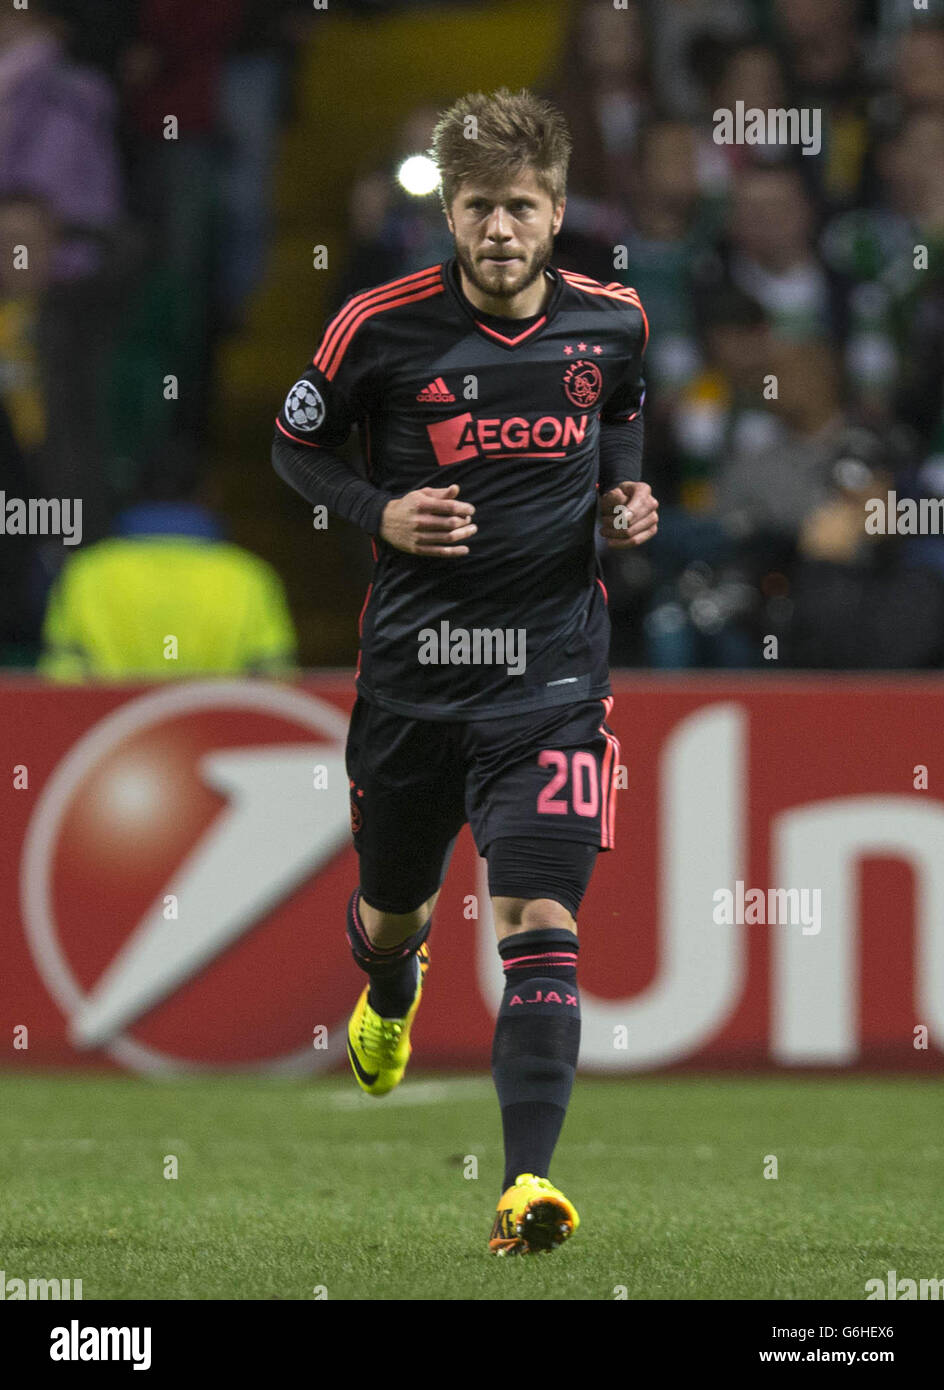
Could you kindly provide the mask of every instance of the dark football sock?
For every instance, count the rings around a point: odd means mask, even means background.
[[[498,946],[505,970],[506,985],[497,1018],[492,1053],[492,1073],[501,1108],[505,1153],[503,1192],[524,1172],[546,1177],[567,1109],[576,1068],[580,1037],[580,1015],[576,968],[578,941],[574,933],[564,928],[540,928],[505,938]]]
[[[380,949],[371,942],[358,912],[359,890],[355,890],[349,904],[347,918],[347,935],[355,962],[370,976],[368,1000],[371,1007],[384,1018],[404,1018],[414,1000],[419,968],[417,953],[429,935],[431,918],[416,932],[394,947]]]

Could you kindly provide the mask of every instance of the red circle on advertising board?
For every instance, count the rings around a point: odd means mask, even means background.
[[[358,875],[350,838],[343,740],[347,717],[337,708],[297,690],[256,683],[234,686],[218,682],[162,690],[124,704],[75,743],[47,782],[29,830],[24,857],[23,906],[27,932],[37,965],[81,1042],[144,1070],[278,1065],[310,1071],[327,1062],[327,1050],[312,1047],[313,1029],[341,1027],[361,984],[343,931],[346,904]]]

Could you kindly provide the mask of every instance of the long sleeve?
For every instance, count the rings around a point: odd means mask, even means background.
[[[333,514],[375,535],[379,533],[384,507],[395,495],[378,488],[358,476],[341,457],[327,449],[293,442],[276,426],[272,451],[272,464],[279,476],[313,505],[323,505]]]
[[[631,420],[615,422],[600,421],[599,476],[599,488],[601,495],[624,481],[637,481],[641,480],[644,437],[644,417],[640,414]]]

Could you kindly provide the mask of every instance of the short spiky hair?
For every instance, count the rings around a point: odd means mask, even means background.
[[[430,153],[441,176],[440,196],[444,209],[448,212],[461,185],[469,180],[489,185],[504,182],[531,166],[540,185],[550,196],[555,207],[564,199],[572,141],[564,116],[555,106],[525,89],[515,92],[503,87],[490,94],[475,91],[460,98],[440,118],[435,126]]]

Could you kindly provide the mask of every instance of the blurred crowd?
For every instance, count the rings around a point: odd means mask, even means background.
[[[0,544],[0,663],[25,665],[36,655],[45,614],[47,646],[68,641],[43,657],[48,670],[110,671],[124,644],[113,633],[131,631],[134,611],[148,632],[183,622],[172,605],[157,603],[173,547],[187,544],[209,564],[205,592],[194,589],[188,608],[209,605],[217,589],[211,577],[226,545],[206,489],[204,460],[216,348],[225,336],[239,329],[248,299],[264,274],[277,136],[289,97],[292,61],[309,25],[294,0],[120,0],[31,0],[0,14],[0,489],[6,498],[82,498],[81,551],[72,555],[55,539],[7,533]],[[200,652],[170,667],[150,641],[151,665],[129,650],[127,669],[157,675],[205,669]],[[246,613],[222,598],[219,608],[206,614],[202,627],[246,624]],[[123,546],[122,586],[114,588],[109,558]],[[246,568],[255,573],[260,563],[245,555]],[[144,535],[168,544],[142,545]]]
[[[944,498],[944,0],[702,0],[573,0],[556,62],[537,87],[565,110],[575,139],[567,209],[554,263],[636,288],[648,313],[645,476],[662,502],[659,537],[635,554],[602,552],[614,621],[614,663],[668,668],[713,667],[920,668],[944,666],[944,536],[870,535],[863,522],[869,497]],[[226,543],[202,473],[218,345],[245,323],[246,305],[265,273],[277,139],[291,105],[293,63],[311,31],[309,7],[292,0],[31,0],[27,9],[0,13],[0,490],[8,497],[83,497],[83,549],[136,545],[142,560],[117,582],[105,561],[93,585],[94,558],[40,537],[6,535],[0,544],[0,663],[25,664],[38,650],[45,616],[47,671],[75,669],[74,651],[94,644],[66,599],[81,587],[59,572],[82,561],[88,615],[112,605],[157,603],[152,536],[219,558]],[[437,195],[410,196],[393,176],[402,157],[426,150],[438,112],[460,93],[450,85],[408,114],[387,157],[351,183],[347,263],[333,281],[331,309],[349,293],[453,254]],[[821,116],[821,147],[812,155],[786,143],[718,144],[714,115],[744,108],[816,110]],[[293,636],[275,576],[252,557],[227,547],[256,576],[267,615],[234,670],[288,661]],[[205,592],[220,595],[219,624],[234,620],[223,586],[208,577]],[[355,18],[391,7],[365,3]]]

